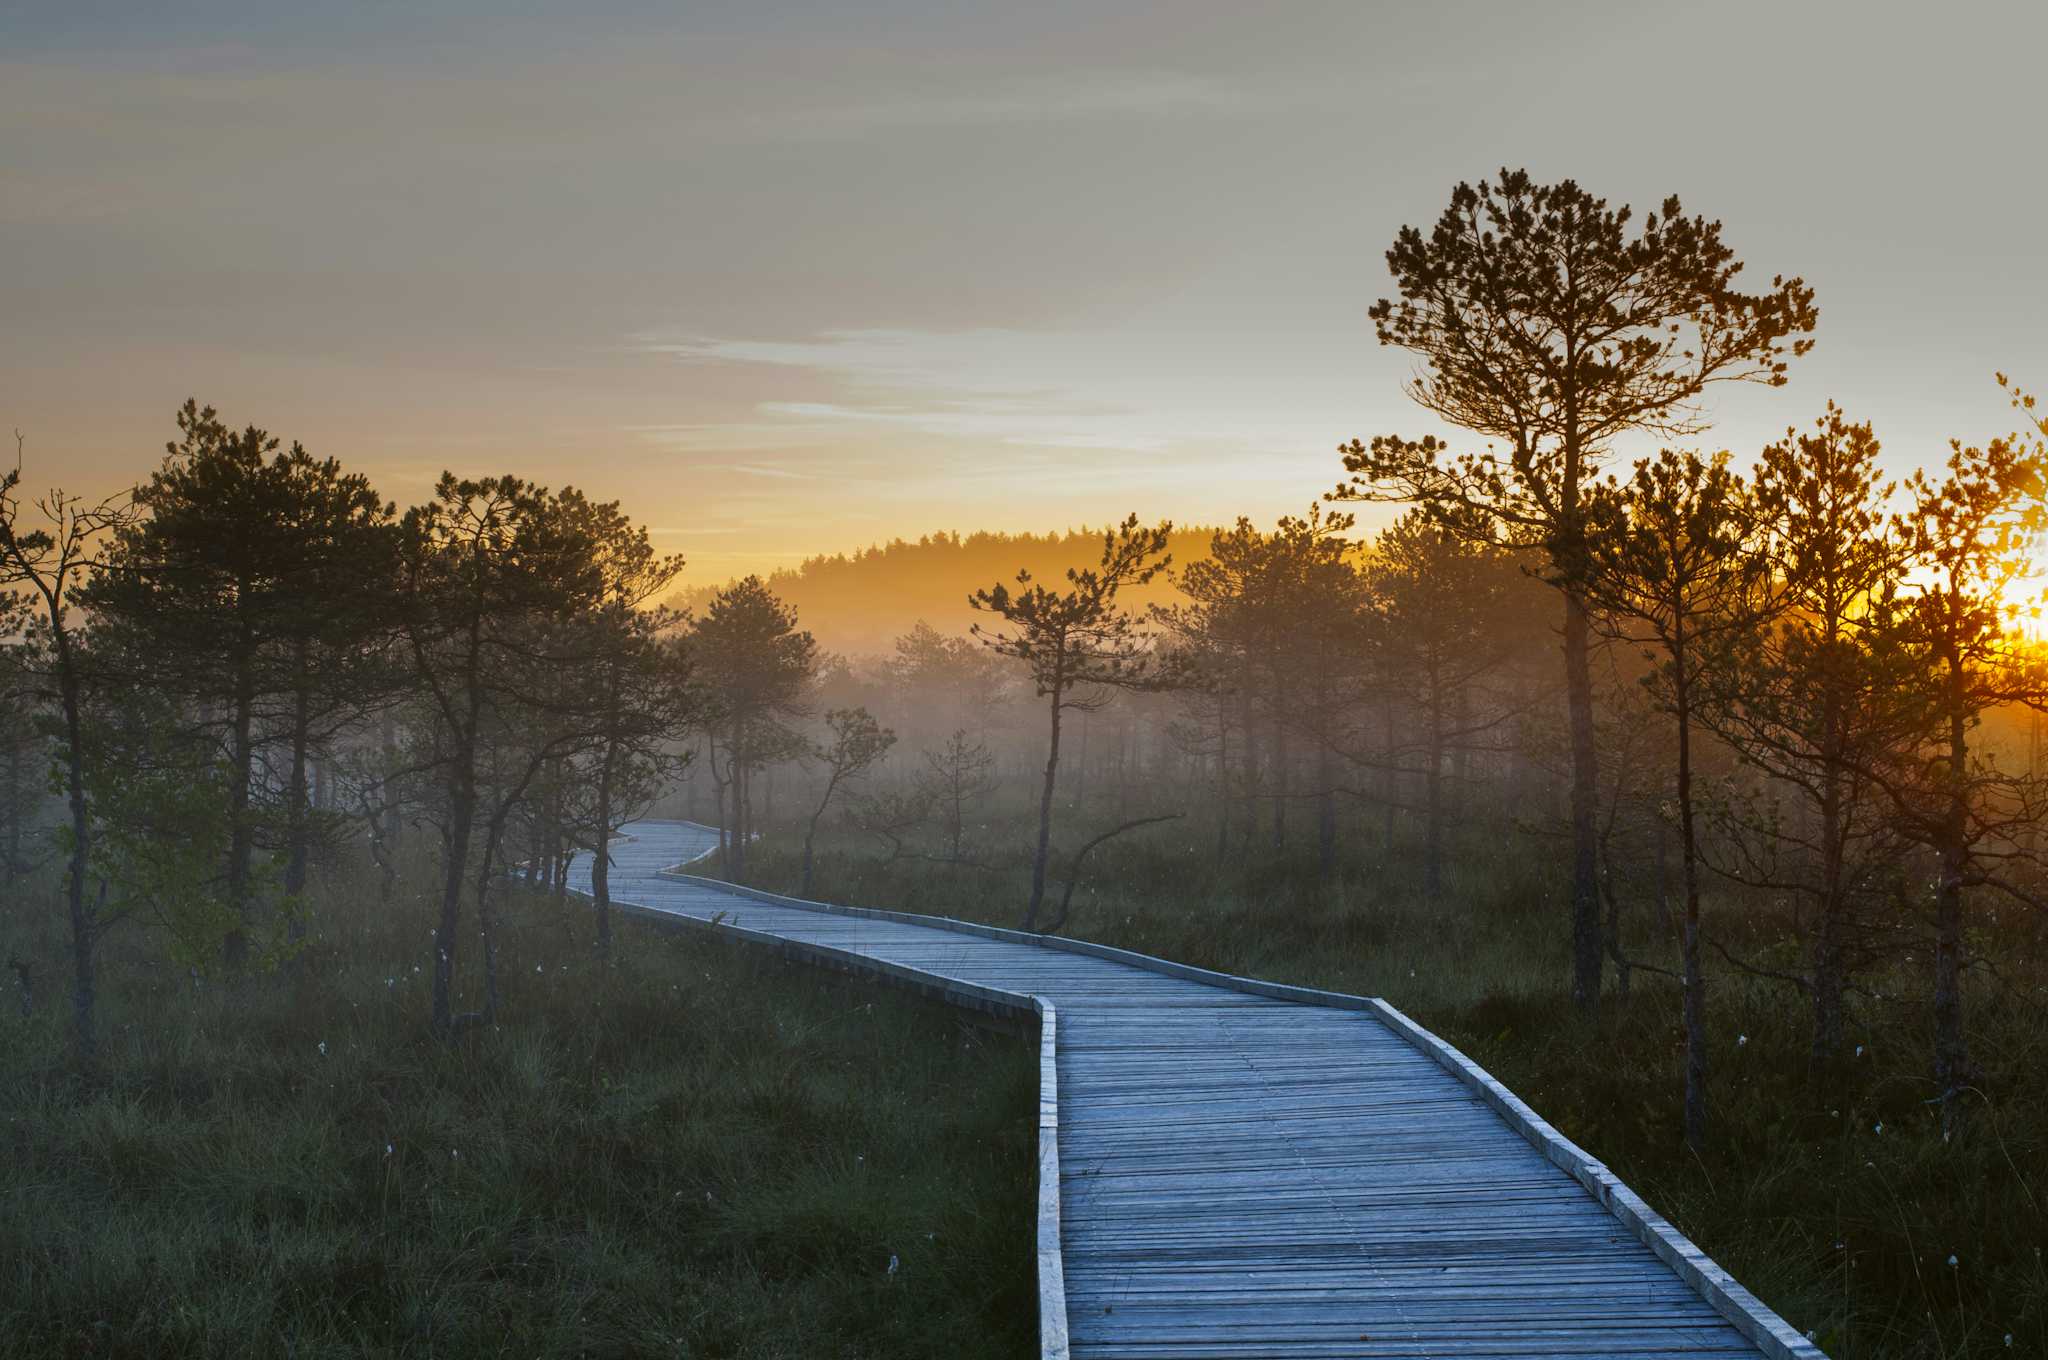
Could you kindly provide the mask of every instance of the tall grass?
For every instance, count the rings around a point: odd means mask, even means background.
[[[451,1046],[426,1038],[428,915],[406,900],[382,911],[344,883],[325,891],[307,955],[281,975],[223,988],[162,966],[142,930],[116,938],[105,967],[104,1060],[88,1075],[68,1065],[61,998],[48,995],[25,1021],[10,1003],[0,1019],[0,1345],[6,1355],[932,1357],[1028,1355],[1036,1332],[1031,1243],[1035,1067],[1028,1043],[966,1025],[956,1010],[627,920],[609,962],[593,956],[583,910],[532,896],[510,902],[501,952],[507,982],[502,1024]],[[44,893],[14,900],[0,917],[0,954],[28,954],[43,978],[61,977],[61,952]]]
[[[1335,877],[1320,880],[1304,833],[1291,850],[1240,849],[1219,863],[1211,836],[1177,824],[1106,845],[1092,864],[1067,933],[1226,971],[1387,998],[1479,1060],[1570,1137],[1607,1162],[1714,1257],[1839,1360],[2048,1354],[2048,1089],[2042,1082],[2048,1027],[2041,1000],[2048,975],[2026,934],[1977,942],[2004,963],[2004,980],[1972,979],[1972,1040],[1985,1074],[1965,1132],[1944,1143],[1934,1111],[1924,958],[1872,979],[1855,1013],[1856,1058],[1842,1085],[1824,1092],[1807,1080],[1808,1021],[1801,996],[1779,983],[1719,968],[1710,991],[1715,1118],[1710,1155],[1695,1158],[1681,1141],[1681,1035],[1676,984],[1644,970],[1588,1024],[1570,1003],[1565,868],[1521,839],[1472,840],[1460,846],[1438,905],[1426,901],[1410,848],[1349,851]],[[884,865],[871,845],[841,830],[819,846],[815,895],[837,901],[1016,924],[1028,891],[1028,868],[1014,853],[985,871],[907,860]],[[1758,910],[1724,899],[1708,905],[1717,934],[1756,947],[1782,933]],[[756,850],[748,877],[760,887],[795,892],[799,865],[786,837],[770,837]],[[1655,960],[1669,946],[1647,910],[1626,920],[1629,953]],[[1022,844],[1027,827],[1005,820],[985,830],[985,844]]]

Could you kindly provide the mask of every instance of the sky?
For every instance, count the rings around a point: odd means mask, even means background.
[[[1754,281],[1799,274],[1818,290],[1819,341],[1785,388],[1723,390],[1699,445],[1748,453],[1836,402],[1875,425],[1895,469],[1940,462],[1952,435],[1979,442],[2012,427],[1994,371],[2048,393],[2048,189],[2039,161],[2048,5],[1733,4],[1009,3],[580,3],[0,1],[0,427],[22,432],[27,483],[111,491],[156,467],[187,395],[365,471],[400,504],[422,498],[439,472],[519,474],[621,500],[702,583],[929,530],[1046,530],[1139,514],[1200,523],[1299,512],[1342,475],[1335,446],[1356,436],[1442,432],[1402,395],[1412,358],[1377,346],[1365,311],[1390,289],[1383,254],[1401,225],[1433,223],[1454,185],[1512,165],[1647,209],[1669,194],[1717,220]]]

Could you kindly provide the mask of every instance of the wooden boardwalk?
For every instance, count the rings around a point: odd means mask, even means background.
[[[1821,1356],[1594,1162],[1454,1051],[1382,1003],[1235,979],[1104,948],[922,917],[822,908],[666,872],[710,850],[714,833],[687,823],[640,822],[613,848],[612,899],[650,914],[766,940],[823,961],[869,968],[981,1007],[1020,1009],[1034,999],[1058,1021],[1046,1026],[1041,1267],[1044,1355],[1101,1360],[1227,1360],[1234,1357],[1651,1357],[1718,1355]],[[587,889],[587,860],[571,880]]]

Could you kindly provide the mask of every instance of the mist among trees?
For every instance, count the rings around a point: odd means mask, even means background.
[[[56,459],[35,439],[0,484],[0,860],[11,912],[61,919],[66,955],[12,960],[23,1015],[61,1004],[77,1070],[100,1061],[104,943],[119,931],[195,985],[289,987],[327,931],[310,885],[343,863],[373,868],[378,911],[416,935],[429,982],[417,1024],[441,1045],[491,1031],[505,1015],[505,902],[549,899],[600,960],[614,948],[605,848],[642,815],[686,817],[720,829],[712,871],[732,880],[1068,932],[1327,985],[1369,977],[1399,1004],[1404,979],[1373,972],[1397,921],[1400,953],[1479,980],[1416,984],[1480,1040],[1541,1050],[1567,1102],[1624,1046],[1619,1027],[1654,1027],[1641,1120],[1574,1107],[1618,1152],[1668,1146],[1731,1179],[1759,1148],[1849,1164],[1847,1111],[1902,1108],[1930,1163],[1969,1154],[2031,1203],[2034,1173],[2009,1158],[2001,1107],[2034,1100],[1986,1050],[2038,1041],[2048,790],[2039,736],[2048,672],[2031,632],[2048,510],[2048,429],[2029,394],[1987,374],[1986,422],[1898,485],[1883,472],[1876,413],[1844,411],[1798,381],[1821,318],[1813,289],[1789,273],[1752,282],[1718,223],[1669,200],[1647,215],[1517,171],[1458,188],[1431,225],[1404,228],[1385,256],[1393,285],[1365,323],[1418,364],[1409,395],[1455,435],[1366,434],[1334,450],[1331,487],[1273,525],[1185,526],[1105,505],[1105,528],[1038,537],[947,533],[692,592],[624,507],[509,475],[444,475],[422,503],[401,509],[337,457],[186,402],[156,468],[105,502],[30,489]],[[1761,450],[1716,447],[1709,395],[1736,382],[1780,389],[1786,435]],[[1802,1219],[1784,1250],[1803,1289],[1832,1269],[1824,1229]],[[1732,1016],[1790,1016],[1765,1073]],[[567,894],[569,861],[592,855],[592,898]],[[1514,971],[1472,964],[1503,940]],[[1542,1001],[1542,1039],[1514,1029]]]

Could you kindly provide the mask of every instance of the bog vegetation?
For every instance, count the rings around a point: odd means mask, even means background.
[[[307,909],[316,917],[289,970],[229,987],[170,964],[136,931],[113,938],[100,1061],[89,1075],[51,1061],[53,1017],[1,1030],[0,1351],[24,1357],[222,1355],[926,1357],[1032,1355],[1037,1312],[1028,1242],[1035,1187],[1035,1051],[1016,1037],[967,1027],[956,1010],[782,964],[752,950],[625,925],[634,947],[600,963],[583,916],[534,891],[509,892],[502,910],[505,1020],[455,1046],[428,1039],[421,1024],[430,983],[420,945],[433,897],[432,865],[407,856],[395,913],[360,869],[316,874]],[[10,928],[10,949],[57,944]]]
[[[1795,276],[1749,286],[1720,226],[1670,201],[1643,215],[1512,171],[1457,191],[1431,228],[1403,230],[1387,255],[1394,293],[1370,312],[1379,340],[1416,356],[1415,400],[1472,444],[1386,433],[1345,443],[1297,516],[1197,533],[1130,515],[1097,537],[942,536],[691,594],[620,508],[509,478],[448,478],[403,514],[339,465],[188,404],[162,467],[132,494],[92,505],[55,493],[32,505],[12,475],[0,500],[0,573],[15,588],[1,688],[9,927],[24,1016],[63,1005],[78,1088],[45,1087],[38,1123],[108,1089],[99,949],[123,931],[118,990],[178,977],[315,1006],[330,875],[368,865],[350,908],[418,940],[423,980],[395,1006],[435,1040],[501,1049],[536,1004],[520,974],[535,931],[571,932],[612,958],[603,856],[589,907],[563,904],[568,861],[652,809],[720,827],[719,872],[771,888],[1078,933],[1215,967],[1384,995],[1465,1045],[1835,1355],[1940,1356],[2048,1348],[2043,921],[2048,671],[2030,640],[2048,437],[2030,396],[1987,383],[1987,435],[1910,453],[1924,469],[1897,485],[1881,469],[1877,416],[1786,394],[1786,436],[1765,449],[1716,450],[1706,414],[1716,384],[1791,385],[1819,326],[1815,295]],[[431,891],[399,890],[417,855],[431,862]],[[1361,530],[1359,503],[1397,506]]]

